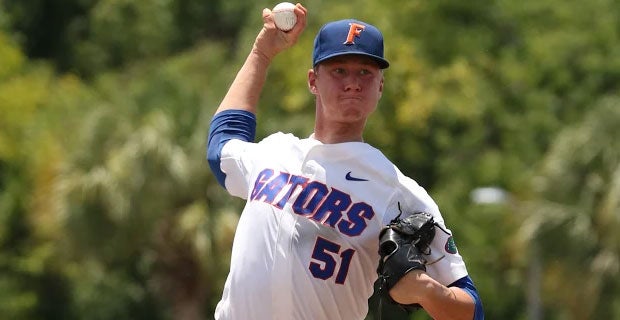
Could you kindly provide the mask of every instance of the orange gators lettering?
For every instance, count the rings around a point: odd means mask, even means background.
[[[342,44],[354,44],[354,39],[356,36],[360,36],[361,32],[365,29],[365,25],[360,24],[356,23],[349,23],[350,27],[346,41]]]

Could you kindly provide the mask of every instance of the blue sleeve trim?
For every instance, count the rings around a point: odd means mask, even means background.
[[[237,139],[249,142],[253,142],[256,134],[256,115],[250,112],[243,110],[226,110],[216,114],[211,121],[207,146],[207,158],[209,165],[219,184],[225,188],[225,182],[226,174],[222,172],[220,167],[221,151],[226,142],[232,139]]]
[[[484,320],[484,312],[481,299],[475,286],[472,279],[468,276],[466,276],[449,285],[448,287],[458,287],[462,289],[468,293],[473,299],[475,303],[475,307],[474,316],[473,320]]]

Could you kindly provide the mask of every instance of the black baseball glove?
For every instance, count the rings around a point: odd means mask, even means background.
[[[435,223],[432,215],[424,212],[416,212],[400,220],[400,215],[381,230],[379,237],[379,251],[380,259],[377,271],[379,278],[379,292],[382,296],[386,296],[391,303],[397,303],[389,296],[389,291],[404,275],[413,270],[422,270],[426,271],[426,260],[424,256],[430,254],[430,244],[435,235]],[[407,305],[407,310],[418,307],[418,305]]]

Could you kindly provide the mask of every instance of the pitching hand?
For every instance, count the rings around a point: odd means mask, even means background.
[[[307,9],[297,2],[294,11],[297,17],[297,22],[293,28],[286,32],[280,30],[276,27],[272,11],[267,8],[263,9],[262,15],[264,24],[262,29],[257,37],[255,41],[253,50],[254,50],[270,60],[280,52],[290,47],[296,43],[299,37],[306,26],[306,21]]]

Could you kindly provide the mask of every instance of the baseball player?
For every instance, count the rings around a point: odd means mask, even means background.
[[[376,108],[384,87],[383,72],[390,65],[383,55],[383,36],[377,28],[362,21],[344,20],[327,23],[315,37],[312,68],[308,72],[308,85],[317,102],[314,131],[309,137],[299,138],[291,134],[276,133],[254,143],[258,100],[265,83],[268,66],[277,54],[294,44],[305,28],[307,10],[300,4],[296,4],[297,23],[292,30],[286,32],[276,29],[270,9],[263,9],[263,25],[248,56],[212,119],[208,140],[207,155],[211,168],[219,183],[232,195],[247,200],[234,237],[230,269],[221,299],[215,310],[215,319],[309,319],[364,319],[368,312],[368,299],[373,293],[373,283],[380,278],[382,300],[409,308],[422,308],[435,319],[483,319],[482,305],[475,287],[445,225],[437,206],[425,190],[413,180],[405,176],[378,150],[362,141],[366,119]]]

